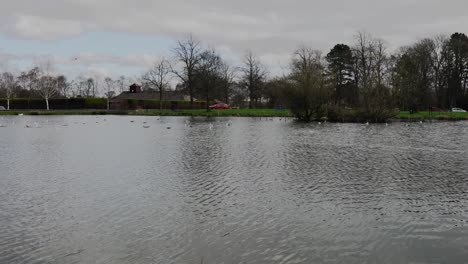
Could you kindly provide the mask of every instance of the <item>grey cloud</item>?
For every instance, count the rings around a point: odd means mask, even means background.
[[[438,0],[397,0],[391,1],[369,0],[298,0],[294,1],[274,0],[267,1],[241,0],[234,1],[220,0],[179,0],[165,1],[143,0],[134,1],[130,0],[16,0],[3,3],[0,12],[0,24],[5,25],[0,30],[11,36],[51,40],[80,34],[87,31],[104,31],[108,30],[161,35],[179,39],[188,33],[192,33],[208,45],[219,46],[239,54],[251,49],[260,55],[277,54],[282,57],[299,44],[306,44],[325,52],[338,42],[352,43],[354,34],[359,30],[365,30],[374,35],[386,39],[391,47],[397,47],[427,36],[464,30],[468,22],[466,11],[468,4],[465,0],[442,1]]]

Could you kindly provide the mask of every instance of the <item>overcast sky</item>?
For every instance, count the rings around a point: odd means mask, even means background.
[[[169,1],[149,0],[1,0],[0,17],[0,67],[13,71],[23,70],[46,60],[52,61],[57,71],[61,71],[72,77],[81,74],[119,76],[117,75],[139,76],[157,56],[171,56],[170,51],[176,41],[191,33],[205,45],[219,50],[225,58],[235,64],[239,62],[239,57],[249,49],[258,55],[275,72],[285,66],[293,49],[300,44],[305,44],[326,53],[337,43],[352,44],[356,31],[366,31],[376,37],[383,38],[391,49],[434,35],[468,31],[468,0],[395,0],[391,1],[369,0],[193,0],[173,0]]]

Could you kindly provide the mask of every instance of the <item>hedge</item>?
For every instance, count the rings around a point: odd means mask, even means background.
[[[107,109],[107,98],[62,98],[60,99],[49,99],[50,110],[65,110],[88,109]],[[22,99],[10,99],[10,110],[39,110],[46,109],[46,103],[44,99],[33,98],[35,99],[20,98]],[[160,101],[158,100],[121,99],[122,104],[117,107],[117,110],[128,109],[132,110],[139,109],[160,109]],[[191,109],[190,102],[188,101],[163,101],[163,109],[171,109],[176,110]],[[193,101],[193,109],[206,109],[206,102],[202,101]],[[0,106],[7,107],[7,99],[0,99]]]
[[[54,110],[85,109],[107,109],[107,99],[103,98],[69,98],[67,99],[49,99],[49,103],[50,109]],[[10,109],[14,110],[19,109],[25,110],[26,109],[46,109],[46,103],[44,99],[10,99]],[[7,99],[0,99],[0,106],[4,106],[6,109],[7,103]]]

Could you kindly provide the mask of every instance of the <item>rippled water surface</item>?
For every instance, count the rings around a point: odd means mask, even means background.
[[[25,117],[1,117],[0,140],[0,263],[432,263],[468,263],[468,122],[446,123],[372,125],[352,124],[297,124],[289,120],[241,118],[223,119],[156,117],[96,117],[92,116],[44,117]]]

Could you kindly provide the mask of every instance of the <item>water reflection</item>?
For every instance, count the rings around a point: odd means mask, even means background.
[[[1,121],[9,125],[0,130],[0,263],[201,263],[372,263],[430,263],[437,262],[462,263],[468,258],[468,210],[467,205],[468,123],[399,124],[366,126],[359,124],[298,124],[280,119],[228,118],[215,119],[162,117],[8,117]],[[40,123],[40,128],[25,128],[25,123]]]

